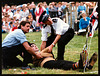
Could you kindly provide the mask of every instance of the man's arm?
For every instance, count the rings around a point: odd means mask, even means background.
[[[25,42],[22,44],[28,52],[32,55],[36,56],[37,60],[38,59],[42,58],[42,56],[38,54],[34,53],[38,50],[36,49],[35,49],[29,46],[28,42]]]
[[[54,46],[58,41],[61,37],[62,36],[58,34],[53,42],[49,47],[49,51],[47,52],[51,52],[53,47],[54,47]]]
[[[42,41],[40,48],[41,52],[46,46],[46,41]]]

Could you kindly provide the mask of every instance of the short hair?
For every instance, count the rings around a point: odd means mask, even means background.
[[[10,24],[13,24],[13,22],[10,22]]]
[[[60,2],[57,3],[62,5],[62,3]]]
[[[30,22],[28,21],[21,21],[19,26],[18,29],[21,29],[21,25],[24,26],[27,24],[25,23],[29,23],[30,25]]]

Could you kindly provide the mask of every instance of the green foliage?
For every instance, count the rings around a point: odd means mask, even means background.
[[[32,64],[28,64],[30,65],[35,68],[37,69],[35,70],[22,70],[19,68],[9,68],[12,70],[6,69],[7,70],[2,69],[2,74],[22,74],[22,72],[27,72],[27,74],[94,74],[98,74],[98,59],[94,66],[92,70],[88,70],[84,73],[83,70],[68,70],[54,69],[50,69],[38,67],[34,67]],[[64,60],[67,60],[77,62],[79,59],[80,53],[82,52],[83,48],[84,44],[85,46],[86,36],[79,36],[75,35],[73,39],[66,45],[65,50],[64,56]],[[88,49],[87,49],[89,53],[89,60],[90,58],[94,52],[97,52],[98,54],[98,34],[97,32],[93,35],[95,36],[91,39],[89,36],[88,43]],[[29,42],[34,42],[39,48],[40,50],[41,40],[41,32],[31,32],[33,33],[28,33],[27,32],[26,37]],[[56,59],[57,55],[57,45],[53,48],[53,52],[55,56]],[[2,34],[2,42],[4,38],[5,38],[7,34]],[[90,42],[90,38],[91,40],[91,45]],[[93,72],[95,73],[90,73]],[[90,46],[90,50],[89,48]],[[17,70],[14,70],[15,69]]]

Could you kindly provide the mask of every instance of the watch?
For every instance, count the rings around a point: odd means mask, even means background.
[[[55,44],[53,43],[52,44],[55,48]]]

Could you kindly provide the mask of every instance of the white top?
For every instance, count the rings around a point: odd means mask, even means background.
[[[67,30],[68,32],[69,25],[64,22],[64,21],[59,18],[52,18],[52,20],[56,20],[58,21],[56,22],[53,21],[53,24],[52,24],[54,31],[55,34],[58,35],[56,34],[63,35]],[[41,40],[43,41],[47,41],[48,33],[51,33],[51,29],[50,25],[48,25],[44,28],[42,28],[42,33],[41,31],[42,35]]]
[[[25,12],[23,11],[20,12],[21,18],[28,17],[29,13],[29,11],[27,9]]]
[[[21,14],[19,13],[17,13],[13,16],[17,18],[15,19],[19,19],[20,21]]]

